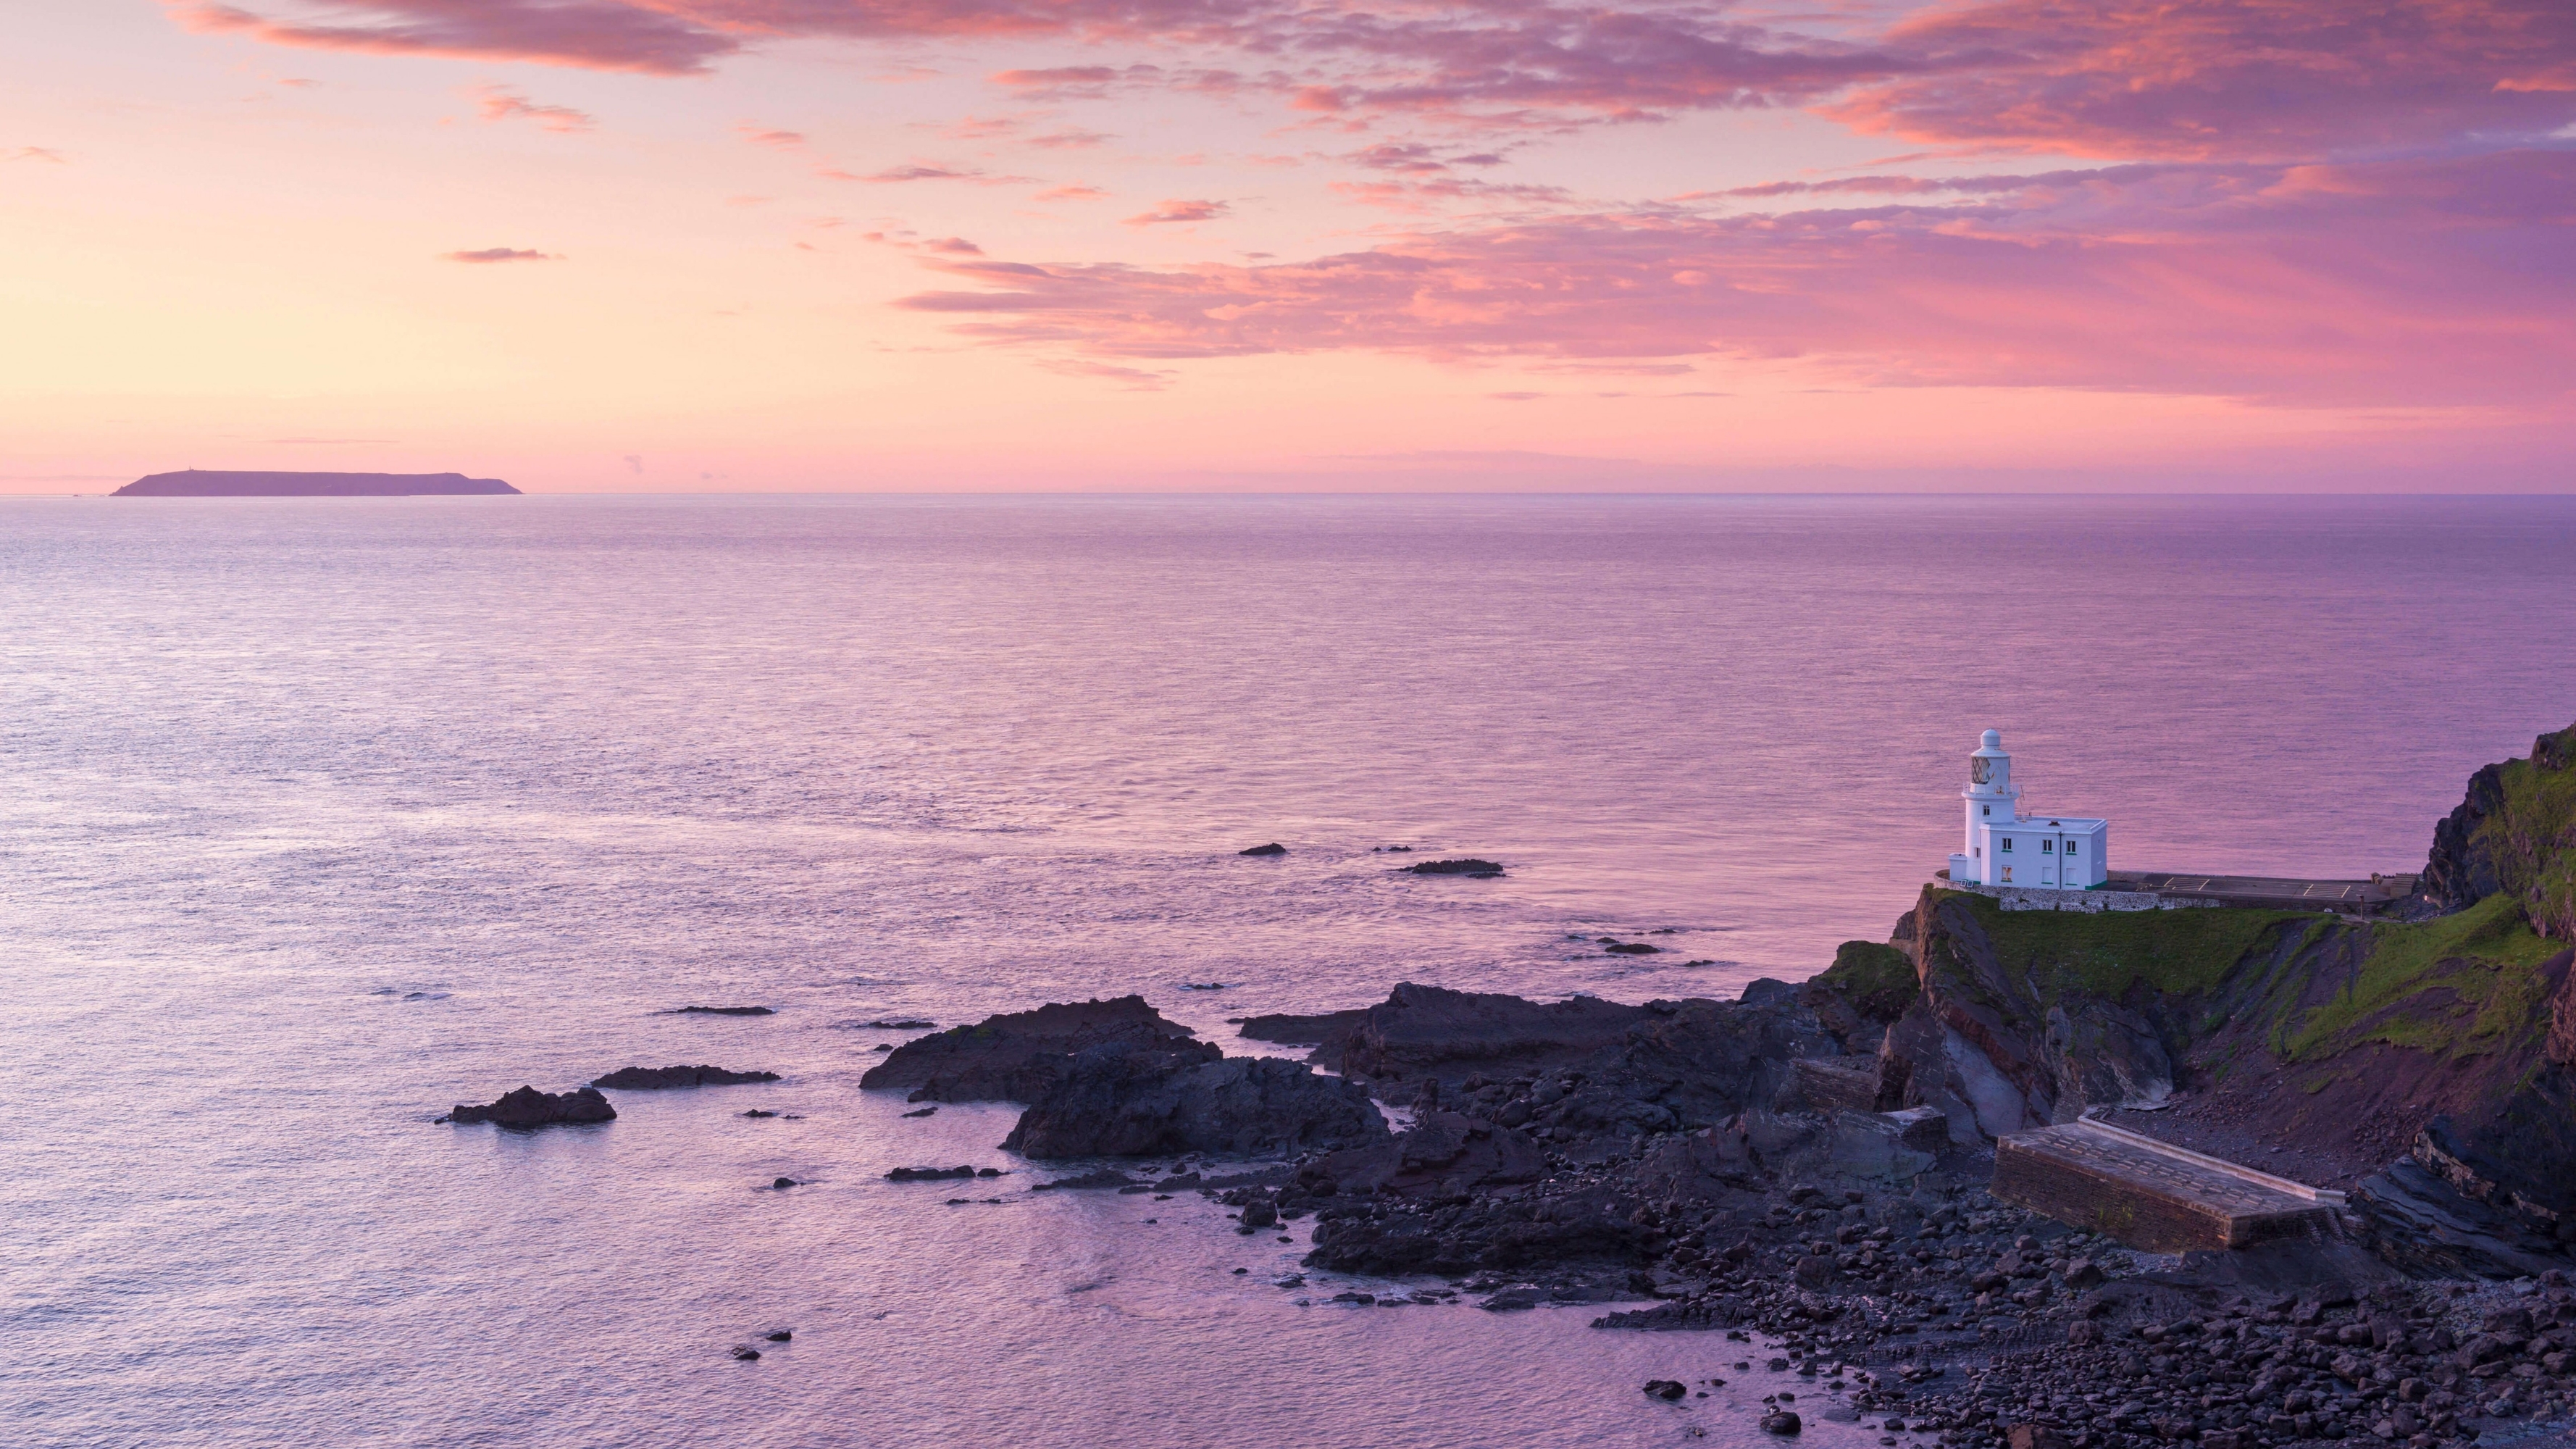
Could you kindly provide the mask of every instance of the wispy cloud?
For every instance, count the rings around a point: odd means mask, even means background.
[[[461,250],[441,254],[441,260],[478,265],[516,262],[561,260],[560,255],[533,250],[502,247],[474,250]]]
[[[480,117],[485,121],[530,120],[551,133],[574,133],[594,129],[595,119],[587,113],[571,107],[536,103],[511,87],[487,84],[473,89],[470,93],[477,97]]]
[[[1196,223],[1218,219],[1230,214],[1230,203],[1216,200],[1197,199],[1193,200],[1164,200],[1146,212],[1125,219],[1124,224],[1134,227]]]
[[[1125,360],[1345,350],[1557,361],[1798,360],[1868,386],[2056,387],[2233,397],[2274,405],[2554,406],[2576,366],[2576,248],[2576,152],[2525,150],[2495,156],[2343,165],[2111,168],[2091,179],[1947,204],[1708,217],[1662,212],[1598,212],[1418,234],[1304,263],[1176,268],[966,261],[940,267],[982,290],[922,293],[901,306],[959,317],[962,334],[988,343],[1063,347]]]
[[[6,153],[6,159],[13,161],[40,161],[55,164],[68,164],[65,156],[59,150],[45,147],[28,146],[17,148]]]
[[[736,126],[737,133],[753,144],[787,150],[799,149],[805,146],[808,138],[802,133],[791,130],[761,127],[747,122]]]
[[[1169,386],[1176,375],[1167,371],[1154,371],[1084,359],[1062,358],[1043,358],[1035,363],[1041,369],[1061,375],[1118,382],[1128,391],[1159,391]]]

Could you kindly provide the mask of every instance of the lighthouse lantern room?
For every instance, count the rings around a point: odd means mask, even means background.
[[[2002,748],[1999,730],[1987,729],[1970,760],[1970,780],[1962,792],[1965,802],[1964,853],[1951,855],[1949,877],[1954,884],[2082,890],[2108,881],[2106,819],[2024,814],[2018,806],[2022,790],[2011,781],[2012,756]]]

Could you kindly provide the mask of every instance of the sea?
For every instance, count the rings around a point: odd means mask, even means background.
[[[0,1443],[12,1446],[1214,1446],[1754,1445],[1758,1399],[1790,1385],[1717,1336],[1595,1330],[1597,1308],[1352,1307],[1331,1294],[1408,1286],[1296,1272],[1308,1224],[1246,1237],[1201,1198],[1025,1191],[1059,1171],[999,1151],[1011,1106],[912,1107],[857,1083],[884,1044],[1000,1011],[1129,992],[1237,1051],[1232,1017],[1367,1005],[1405,981],[1544,998],[1731,997],[1756,978],[1802,979],[1850,939],[1881,940],[1961,838],[1960,788],[1980,730],[2001,729],[2029,808],[2108,816],[2112,866],[2344,877],[2413,870],[2471,771],[2576,718],[2576,498],[849,496],[0,501]],[[614,1123],[525,1134],[433,1122],[451,1104],[679,1062],[781,1072],[776,1084],[615,1095]],[[889,1168],[963,1163],[1007,1172],[972,1185],[888,1183]],[[1499,879],[1417,878],[1400,866],[1447,855],[1499,861]],[[1804,1443],[1838,1449],[1882,1436],[1811,1411]],[[1639,1393],[1649,1377],[1728,1383],[1674,1405]],[[678,1014],[688,1005],[767,1005],[765,1018]]]

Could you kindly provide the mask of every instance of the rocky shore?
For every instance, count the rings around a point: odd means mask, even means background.
[[[1755,1359],[1814,1388],[1768,1396],[1759,1427],[1785,1436],[1816,1416],[1965,1447],[2271,1449],[2352,1439],[2430,1446],[2562,1430],[2576,1403],[2576,1000],[2561,892],[2576,860],[2576,728],[2487,771],[2437,836],[2429,896],[2405,923],[2266,910],[2009,914],[1984,897],[1928,887],[1885,943],[1850,942],[1808,983],[1754,982],[1737,1001],[1541,1002],[1404,984],[1373,1007],[1243,1021],[1246,1038],[1312,1048],[1306,1063],[1226,1056],[1136,998],[1048,1006],[925,1037],[896,1050],[864,1079],[921,1101],[1011,1100],[1028,1107],[1005,1145],[1031,1158],[1244,1158],[1229,1177],[1175,1169],[1158,1181],[1100,1167],[1036,1187],[1204,1192],[1228,1205],[1240,1233],[1306,1231],[1310,1271],[1447,1280],[1395,1301],[1477,1300],[1492,1311],[1601,1302],[1603,1329],[1696,1332],[1676,1356],[1712,1371],[1644,1385],[1648,1397],[1685,1406]],[[2151,1134],[2350,1191],[2302,1237],[2170,1257],[2146,1251],[2115,1204],[2045,1218],[1991,1194],[1996,1139],[2100,1110]],[[1408,1130],[1391,1133],[1378,1103],[1412,1110]]]

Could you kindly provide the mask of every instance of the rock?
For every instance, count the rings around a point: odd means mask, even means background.
[[[1641,1389],[1646,1396],[1670,1402],[1682,1399],[1688,1394],[1687,1386],[1676,1380],[1648,1380]]]
[[[765,1071],[733,1071],[709,1065],[653,1068],[627,1067],[594,1080],[590,1086],[618,1090],[654,1090],[780,1081],[779,1073]]]
[[[1403,874],[1460,876],[1479,879],[1495,878],[1504,874],[1504,868],[1497,863],[1475,858],[1464,858],[1421,862],[1402,868]]]
[[[543,1093],[525,1085],[484,1106],[457,1104],[439,1121],[461,1123],[489,1122],[506,1128],[527,1129],[553,1125],[579,1125],[612,1121],[617,1115],[613,1107],[596,1091],[586,1086],[562,1095]]]
[[[1789,983],[1770,978],[1758,978],[1744,985],[1739,995],[1741,1004],[1758,1005],[1790,999],[1796,996],[1796,988]]]
[[[1547,1291],[1533,1286],[1520,1286],[1502,1290],[1491,1295],[1482,1301],[1478,1306],[1489,1311],[1504,1312],[1531,1309],[1547,1301]]]
[[[1089,1172],[1033,1185],[1031,1191],[1046,1191],[1058,1189],[1083,1190],[1143,1188],[1136,1180],[1114,1169],[1103,1168]]]
[[[781,1176],[774,1179],[771,1185],[773,1190],[786,1190],[799,1185],[798,1181],[790,1177]]]
[[[792,1341],[793,1337],[792,1331],[783,1329],[774,1331],[766,1335],[766,1341],[773,1342],[785,1342]]]
[[[907,1167],[894,1169],[885,1174],[885,1180],[895,1182],[929,1181],[971,1178],[977,1176],[977,1170],[971,1166],[962,1165],[949,1168],[915,1168]]]
[[[763,1119],[774,1118],[779,1115],[776,1111],[764,1109],[751,1109],[738,1114],[742,1117],[752,1119]]]
[[[729,1016],[765,1016],[774,1014],[773,1009],[765,1006],[707,1006],[693,1005],[675,1009],[675,1014],[691,1014]]]
[[[1170,1050],[1193,1048],[1213,1057],[1217,1049],[1195,1042],[1190,1029],[1165,1019],[1137,995],[1108,1000],[1049,1004],[1027,1012],[1004,1014],[916,1039],[901,1046],[862,1076],[861,1087],[909,1089],[912,1101],[962,1102],[982,1100],[1035,1101],[1060,1085],[1076,1053],[1111,1044]]]
[[[1257,1200],[1245,1206],[1242,1213],[1241,1222],[1247,1228],[1262,1228],[1275,1226],[1279,1220],[1278,1210],[1275,1204],[1267,1200]]]
[[[1763,1432],[1779,1436],[1796,1436],[1802,1431],[1802,1421],[1797,1413],[1785,1410],[1768,1413],[1759,1422]]]
[[[2078,1290],[2087,1290],[2099,1287],[2107,1279],[2104,1271],[2089,1258],[2078,1257],[2069,1261],[2062,1276],[2068,1288]]]
[[[1249,857],[1275,857],[1287,855],[1287,850],[1283,845],[1274,842],[1238,851],[1239,855]]]
[[[935,1114],[938,1109],[936,1105],[931,1106],[900,1114],[901,1117],[909,1119],[925,1118]]]
[[[1171,1155],[1190,1152],[1264,1156],[1337,1149],[1386,1138],[1387,1124],[1364,1090],[1345,1079],[1323,1076],[1302,1064],[1271,1058],[1221,1058],[1211,1044],[1191,1042],[1171,1050],[1141,1049],[1122,1042],[1089,1049],[1072,1059],[1062,1076],[1025,1111],[1003,1146],[1031,1157]]]
[[[903,1019],[899,1020],[875,1020],[863,1024],[865,1028],[885,1030],[926,1030],[935,1028],[936,1023],[928,1020],[918,1019]]]
[[[1546,1155],[1524,1134],[1454,1112],[1434,1111],[1420,1116],[1411,1130],[1372,1145],[1333,1152],[1300,1172],[1301,1181],[1332,1181],[1341,1192],[1361,1191],[1373,1194],[1455,1196],[1475,1189],[1535,1181],[1547,1172]]]
[[[1605,953],[1613,955],[1640,955],[1660,953],[1661,948],[1645,943],[1614,943],[1605,946]]]
[[[730,1356],[737,1361],[757,1361],[763,1356],[760,1350],[746,1345],[737,1345],[730,1352]]]
[[[2069,1449],[2065,1436],[2053,1427],[2034,1424],[2014,1424],[2006,1429],[2006,1442],[2009,1449]]]
[[[1286,1044],[1319,1045],[1335,1035],[1355,1027],[1366,1014],[1366,1008],[1346,1011],[1309,1015],[1273,1014],[1244,1018],[1239,1025],[1239,1034],[1248,1039]]]

